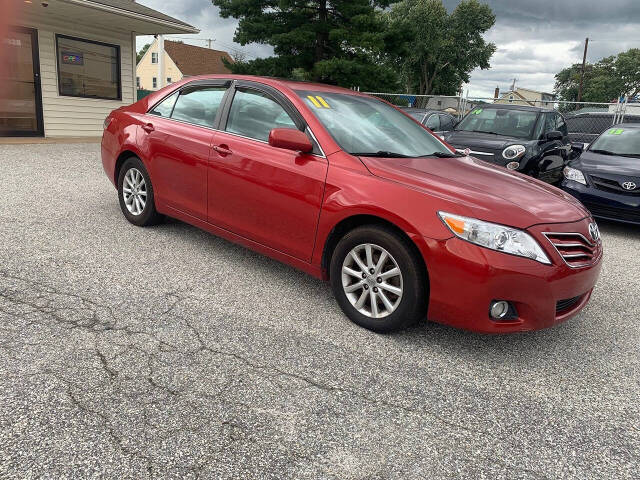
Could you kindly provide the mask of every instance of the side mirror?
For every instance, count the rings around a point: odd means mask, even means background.
[[[563,136],[562,132],[558,131],[550,131],[546,133],[545,138],[545,139],[549,141],[562,140]]]
[[[295,151],[299,151],[303,153],[310,153],[313,149],[313,145],[305,133],[295,129],[287,128],[275,128],[270,131],[268,142],[271,146]]]
[[[571,145],[571,150],[577,153],[582,153],[584,150],[584,143],[580,142],[572,142]]]

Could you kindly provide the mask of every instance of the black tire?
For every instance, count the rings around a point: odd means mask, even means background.
[[[148,173],[142,161],[137,157],[131,157],[125,161],[120,170],[118,177],[118,196],[121,209],[126,219],[131,223],[137,226],[149,226],[159,223],[163,217],[156,211],[154,197],[153,187]],[[146,195],[146,200],[143,208],[137,215],[130,211],[125,203],[124,190],[125,177],[131,169],[137,170],[142,176],[144,180]]]
[[[335,297],[343,312],[355,323],[363,327],[376,332],[383,333],[401,329],[426,317],[428,301],[428,281],[422,260],[418,257],[419,253],[406,239],[392,229],[377,225],[368,225],[355,228],[346,234],[338,243],[331,257],[330,270],[330,282]],[[402,277],[402,294],[397,305],[393,311],[382,318],[376,318],[362,313],[351,303],[343,286],[343,263],[353,248],[366,244],[370,244],[381,247],[390,254],[400,270]],[[365,292],[360,290],[357,295]],[[353,283],[359,283],[354,278]]]

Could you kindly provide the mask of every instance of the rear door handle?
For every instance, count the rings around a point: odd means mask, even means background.
[[[212,148],[222,156],[226,156],[227,155],[232,154],[232,152],[228,147],[228,146],[223,144],[219,145],[216,145]]]
[[[148,133],[150,133],[154,131],[155,129],[153,125],[154,124],[148,123],[142,126],[143,131],[144,130]]]

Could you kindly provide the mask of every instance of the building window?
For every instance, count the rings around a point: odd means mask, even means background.
[[[167,77],[166,82],[167,80],[167,84],[171,84],[172,82],[172,81],[171,77]]]
[[[157,88],[157,77],[153,77],[152,80],[152,88],[155,89]]]
[[[140,88],[140,77],[136,77],[136,85],[139,90]]]
[[[56,34],[56,40],[59,95],[66,96],[96,98],[116,100],[121,100],[120,48],[119,46]]]
[[[509,95],[509,103],[512,103],[514,99],[514,96],[513,95]]]
[[[153,64],[157,64],[158,62],[158,53],[154,52],[152,52],[151,57],[151,63]]]

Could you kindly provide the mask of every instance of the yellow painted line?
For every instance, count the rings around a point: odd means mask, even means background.
[[[312,96],[309,95],[307,98],[318,108],[321,108],[321,106],[319,102]]]
[[[320,96],[316,96],[317,100],[322,104],[322,106],[326,108],[330,108],[330,107],[326,101]]]

